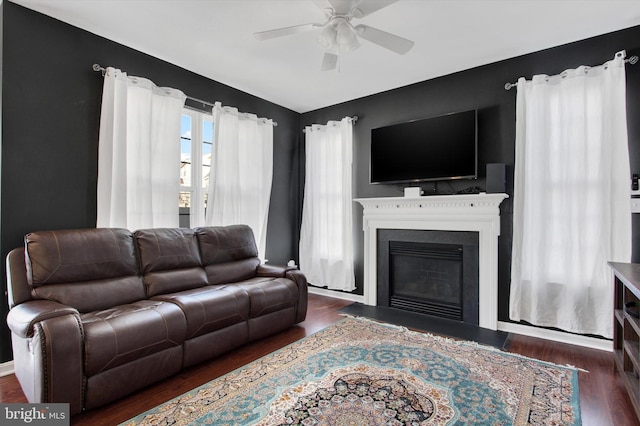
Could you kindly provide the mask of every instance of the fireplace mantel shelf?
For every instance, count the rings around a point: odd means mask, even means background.
[[[479,232],[479,325],[485,328],[497,330],[497,282],[498,238],[500,234],[500,203],[509,196],[499,192],[498,194],[466,194],[411,197],[361,198],[353,200],[363,205],[364,255],[364,304],[376,306],[377,302],[377,229],[406,229]]]
[[[383,213],[389,210],[411,213],[417,212],[430,215],[454,212],[460,214],[485,215],[499,215],[499,207],[502,202],[509,195],[501,193],[495,193],[489,194],[482,193],[478,194],[437,195],[417,197],[396,197],[374,198],[359,198],[354,200],[362,205],[366,213],[374,214],[378,212]]]

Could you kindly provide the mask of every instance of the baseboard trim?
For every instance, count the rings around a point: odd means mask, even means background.
[[[612,341],[568,333],[520,324],[498,321],[498,330],[507,332],[517,334],[573,345],[611,352],[613,351],[613,345]]]
[[[0,363],[0,377],[3,377],[14,373],[14,361],[7,361],[9,362]]]
[[[364,303],[364,295],[357,295],[350,293],[340,291],[336,291],[309,285],[308,290],[309,293],[351,301],[355,302]]]

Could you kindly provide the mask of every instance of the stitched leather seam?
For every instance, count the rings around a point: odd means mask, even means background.
[[[85,339],[84,328],[81,319],[79,315],[75,314],[74,317],[78,325],[80,334],[81,358],[81,365],[85,367],[85,358],[86,354],[85,347]],[[82,369],[81,375],[82,373],[81,404],[80,410],[85,411],[85,402],[86,392],[87,380],[84,367]]]
[[[40,348],[42,360],[43,368],[43,402],[49,402],[49,389],[48,384],[49,380],[48,375],[48,368],[46,348],[46,337],[42,326],[39,322],[35,327],[37,328],[41,343]]]

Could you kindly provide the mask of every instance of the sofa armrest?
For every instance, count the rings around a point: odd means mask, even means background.
[[[81,412],[84,386],[83,361],[83,332],[78,311],[68,306],[48,300],[35,300],[14,306],[7,317],[7,323],[11,331],[11,340],[13,348],[13,358],[15,373],[28,401],[32,403],[50,403],[65,402],[69,403],[71,416]]]
[[[31,300],[30,286],[28,285],[27,272],[25,260],[25,254],[24,247],[11,250],[8,254],[6,258],[7,291],[9,308],[12,308],[16,305]]]
[[[68,315],[79,315],[78,311],[73,308],[54,301],[46,300],[35,300],[26,302],[13,307],[9,312],[7,319],[7,323],[12,332],[21,337],[24,338],[33,336],[34,325],[42,321],[53,318]]]
[[[308,301],[308,291],[307,280],[304,274],[294,266],[284,266],[260,264],[257,269],[256,276],[263,277],[286,278],[295,283],[298,289],[298,300],[296,308],[296,323],[303,322],[306,316]]]
[[[308,301],[308,288],[307,281],[306,277],[301,271],[294,267],[290,267],[285,273],[285,277],[293,281],[297,285],[299,293],[297,309],[296,310],[296,323],[304,321],[306,317]]]
[[[284,266],[274,265],[260,264],[257,268],[256,275],[260,277],[267,277],[284,278],[287,272],[292,270],[296,270],[297,268],[293,266]]]
[[[11,330],[15,373],[29,403],[69,403],[71,416],[80,413],[83,407],[84,378],[83,369],[83,331],[80,317],[77,310],[53,301],[43,300],[35,300],[15,306],[11,309],[7,318],[7,322]]]

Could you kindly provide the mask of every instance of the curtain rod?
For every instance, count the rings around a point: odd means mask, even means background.
[[[351,117],[347,117],[351,119],[351,123],[354,124],[355,124],[358,119],[358,116],[355,116]],[[306,133],[306,127],[308,127],[310,126],[305,126],[305,128],[302,129],[303,133]],[[314,125],[310,125],[311,127]]]
[[[215,106],[215,103],[195,98],[187,95],[187,99],[205,105],[213,107]],[[101,72],[102,76],[104,77],[106,72],[106,68],[105,68],[100,65],[96,63],[94,63],[92,67],[92,70],[96,72]],[[272,124],[275,128],[278,124],[276,121],[272,121]]]
[[[639,58],[638,56],[634,55],[629,58],[624,60],[625,63],[628,63],[632,65],[636,64],[638,62]],[[512,88],[517,86],[517,82],[515,83],[511,83],[507,82],[504,86],[505,90],[509,90]],[[622,52],[619,52],[615,55],[617,55]]]

